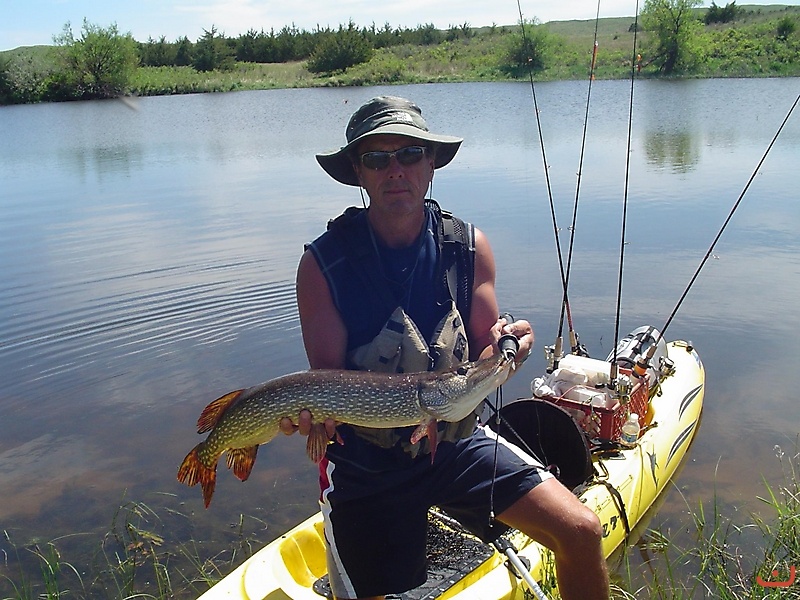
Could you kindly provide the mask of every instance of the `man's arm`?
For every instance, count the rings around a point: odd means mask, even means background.
[[[296,290],[303,340],[310,367],[314,369],[345,369],[347,333],[343,322],[333,302],[329,287],[314,256],[310,251],[306,251],[301,258],[298,268],[296,282]],[[313,426],[324,427],[328,439],[335,437],[335,422],[329,418],[324,424],[314,424],[310,412],[305,410],[298,415],[296,424],[289,416],[283,418],[280,425],[283,432],[288,435],[298,431],[304,435],[308,435]]]
[[[303,340],[310,367],[314,369],[345,369],[347,333],[340,315],[334,304],[328,284],[314,256],[310,251],[306,251],[301,258],[297,271],[296,290]]]

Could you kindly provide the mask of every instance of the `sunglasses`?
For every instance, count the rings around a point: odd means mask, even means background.
[[[368,169],[377,170],[382,170],[388,167],[393,156],[394,156],[399,164],[406,166],[415,164],[421,161],[426,153],[426,147],[422,146],[408,146],[392,152],[384,151],[373,151],[364,153],[360,155],[361,164]]]

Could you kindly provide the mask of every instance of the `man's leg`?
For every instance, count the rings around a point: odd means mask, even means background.
[[[518,530],[552,550],[555,556],[558,583],[562,600],[608,600],[610,595],[608,573],[602,550],[602,529],[597,515],[579,501],[577,497],[555,479],[549,479],[538,485],[497,517],[500,521]]]

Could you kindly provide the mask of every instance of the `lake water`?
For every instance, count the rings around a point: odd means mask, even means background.
[[[534,323],[538,349],[506,391],[506,397],[526,395],[530,379],[544,370],[543,345],[554,343],[561,294],[549,204],[530,85],[495,83],[246,92],[0,108],[0,527],[11,539],[0,538],[0,576],[20,577],[13,549],[57,539],[67,561],[80,566],[98,558],[83,555],[112,527],[119,506],[153,509],[140,525],[159,532],[168,547],[194,540],[197,554],[208,559],[246,535],[267,542],[317,509],[317,472],[304,456],[301,437],[281,438],[261,448],[251,479],[243,485],[222,467],[212,508],[204,511],[199,491],[176,482],[177,465],[199,440],[194,425],[204,405],[224,393],[306,367],[294,295],[294,273],[303,245],[324,230],[327,220],[361,201],[358,191],[332,182],[316,164],[314,153],[341,146],[345,122],[363,101],[382,92],[407,96],[419,102],[433,130],[466,138],[455,162],[435,175],[433,194],[444,206],[483,229],[492,241],[498,267],[498,295],[503,309]],[[799,361],[800,296],[800,114],[788,123],[665,336],[693,340],[707,368],[704,420],[677,485],[692,507],[716,495],[722,508],[757,510],[764,483],[781,481],[775,445],[794,453],[799,430],[798,385],[790,376]],[[637,82],[634,99],[621,334],[645,323],[662,327],[800,90],[799,79]],[[575,327],[592,355],[604,358],[612,346],[628,124],[629,83],[598,81],[592,87],[570,292]],[[565,250],[575,195],[587,91],[585,81],[536,84],[550,183]],[[671,523],[680,530],[685,501],[672,489],[654,523]]]

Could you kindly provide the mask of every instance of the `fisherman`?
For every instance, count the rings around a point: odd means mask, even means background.
[[[316,155],[320,165],[335,181],[360,188],[364,208],[350,208],[305,250],[297,271],[297,296],[304,343],[311,368],[412,372],[444,369],[496,353],[500,335],[511,334],[519,340],[518,363],[529,355],[535,338],[529,322],[500,320],[495,290],[495,262],[485,234],[442,209],[428,195],[435,171],[452,161],[463,139],[430,133],[418,106],[406,99],[386,96],[372,99],[354,113],[346,129],[346,145],[337,151]],[[413,589],[426,581],[425,545],[428,508],[438,506],[486,542],[492,541],[509,525],[554,550],[560,592],[563,599],[609,598],[608,576],[601,546],[602,530],[597,516],[533,459],[478,425],[476,414],[456,423],[439,423],[435,459],[431,460],[429,438],[411,444],[412,427],[393,430],[364,428],[331,422],[315,423],[308,410],[281,420],[282,431],[325,436],[331,441],[319,468],[329,576],[334,596],[339,599],[376,598]]]

